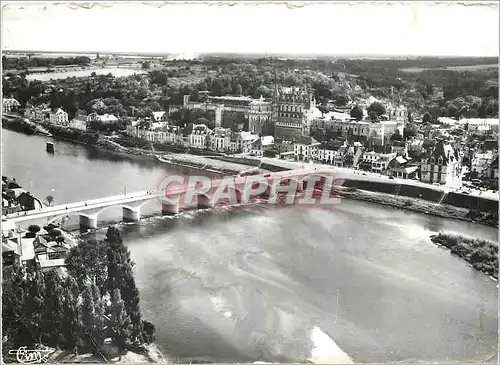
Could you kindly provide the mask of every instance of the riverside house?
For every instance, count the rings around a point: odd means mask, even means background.
[[[3,101],[3,112],[5,113],[15,111],[20,105],[20,104],[16,99],[12,98],[4,98]]]
[[[49,122],[54,125],[63,126],[67,127],[69,123],[68,117],[68,113],[66,113],[63,109],[59,108],[55,109],[53,109],[51,113],[49,115]]]
[[[448,184],[455,180],[460,178],[461,172],[461,162],[458,154],[451,145],[446,143],[443,141],[438,141],[432,152],[428,153],[427,157],[422,159],[421,170],[421,181],[429,183]]]

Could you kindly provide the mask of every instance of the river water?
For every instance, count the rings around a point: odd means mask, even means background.
[[[149,217],[140,222],[119,225],[136,264],[134,268],[144,316],[157,326],[157,344],[165,353],[185,359],[224,362],[270,361],[300,361],[315,355],[330,361],[346,361],[338,347],[356,362],[380,362],[410,360],[446,361],[479,359],[492,355],[498,342],[497,327],[498,323],[496,282],[430,242],[429,235],[440,231],[453,232],[497,241],[498,229],[449,219],[438,218],[361,202],[343,200],[341,204],[327,209],[287,207],[255,206],[186,211],[175,217]],[[145,160],[135,160],[56,140],[56,154],[45,153],[45,137],[28,136],[3,129],[3,174],[13,177],[38,196],[53,195],[55,204],[121,194],[125,191],[155,189],[157,183],[168,173],[188,171]],[[103,219],[119,219],[122,210],[113,208],[103,213]],[[105,227],[88,236],[104,237]],[[160,205],[147,204],[150,213],[158,210]]]

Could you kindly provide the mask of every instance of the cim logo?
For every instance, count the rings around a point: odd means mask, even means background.
[[[211,207],[217,205],[227,205],[248,204],[255,201],[265,201],[269,204],[294,205],[305,206],[330,205],[339,203],[338,188],[344,183],[344,179],[337,179],[330,171],[328,174],[311,172],[307,173],[280,172],[245,176],[228,176],[218,179],[200,175],[189,176],[171,175],[162,180],[158,188],[158,195],[162,203],[166,205],[187,206],[195,204],[199,206]]]

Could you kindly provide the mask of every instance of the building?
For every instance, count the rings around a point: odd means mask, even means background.
[[[58,267],[65,266],[65,259],[67,256],[70,249],[68,245],[63,242],[53,241],[48,241],[39,235],[34,239],[33,243],[35,258],[35,264],[43,271],[48,271]]]
[[[406,159],[402,156],[398,156],[389,161],[388,167],[389,175],[398,178],[408,179],[415,178],[417,174],[418,169],[418,165],[410,165],[410,159]]]
[[[167,119],[167,113],[164,111],[159,111],[155,112],[152,112],[151,115],[151,120],[153,120],[155,122],[165,122]]]
[[[475,154],[472,160],[471,165],[471,175],[475,178],[480,177],[490,177],[491,173],[490,168],[495,159],[498,159],[498,156],[496,152],[490,150],[485,153],[479,153]]]
[[[209,128],[204,124],[200,124],[196,125],[193,125],[193,128],[191,132],[188,136],[188,143],[191,148],[206,149],[208,146],[208,142],[207,137],[211,132]]]
[[[87,118],[87,122],[98,121],[105,124],[117,122],[119,120],[115,115],[111,114],[107,114],[99,115],[96,113],[90,113]]]
[[[49,122],[52,124],[60,126],[68,126],[69,123],[68,118],[68,113],[66,113],[63,109],[59,108],[52,110],[49,116]]]
[[[13,239],[13,231],[11,237],[2,237],[2,250],[3,268],[11,265],[20,264],[21,260],[20,246],[17,241],[17,239]]]
[[[316,107],[316,102],[311,92],[297,87],[282,88],[275,97],[275,101],[276,109],[274,114],[275,122],[275,137],[292,140],[301,136],[306,137],[310,136],[310,129],[312,120],[321,116],[321,112]]]
[[[333,165],[335,160],[335,156],[337,155],[337,152],[341,146],[341,144],[334,142],[336,141],[332,141],[330,142],[326,142],[322,143],[320,147],[318,149],[318,154],[317,156],[319,161],[326,164],[330,164]]]
[[[272,100],[264,99],[261,95],[260,99],[255,99],[250,103],[249,122],[249,126],[248,130],[252,133],[258,135],[267,134],[271,134],[274,132],[273,119],[273,105]]]
[[[293,146],[294,158],[297,161],[302,161],[306,162],[313,161],[317,160],[318,152],[319,147],[321,144],[313,138],[309,136],[300,136],[294,140]]]
[[[17,200],[23,211],[32,210],[40,210],[43,208],[43,204],[38,198],[34,197],[31,193],[23,191],[17,196]]]
[[[369,171],[384,174],[387,170],[391,161],[391,160],[395,159],[397,155],[395,152],[387,153],[383,153],[372,151],[363,153],[362,160],[359,165],[359,168],[366,171]]]
[[[485,177],[497,179],[499,178],[498,167],[498,154],[493,161],[489,166],[487,170],[487,173]]]
[[[87,130],[87,116],[83,111],[79,111],[73,119],[69,122],[68,127],[74,129],[83,131]]]
[[[273,149],[274,147],[274,137],[270,136],[262,136],[253,142],[249,153],[251,156],[255,156],[259,157],[263,156],[265,151],[269,151]]]
[[[372,122],[371,120],[367,119],[360,121],[341,119],[333,119],[328,121],[328,125],[334,130],[338,131],[342,137],[351,140],[366,143],[371,147],[376,146],[384,146],[389,143],[391,143],[390,138],[397,129],[401,135],[403,135],[404,123],[393,120],[394,121],[386,121]]]
[[[217,127],[211,135],[210,135],[208,143],[209,148],[213,151],[221,152],[225,152],[229,150],[230,146],[231,138],[231,131],[229,128],[225,128]]]
[[[420,180],[429,183],[435,183],[448,185],[461,177],[461,162],[457,153],[450,144],[448,144],[443,141],[438,141],[433,149],[426,157],[422,159],[421,168]]]
[[[37,107],[36,107],[34,111],[34,119],[38,121],[49,121],[50,119],[50,115],[52,110],[46,105],[41,105]]]
[[[333,111],[325,114],[323,116],[315,118],[311,123],[311,127],[318,128],[329,129],[333,129],[335,124],[337,123],[350,121],[351,119],[350,114],[337,112]]]
[[[17,110],[18,107],[19,109],[20,104],[16,99],[12,98],[4,98],[3,101],[3,112],[6,113],[11,112]]]

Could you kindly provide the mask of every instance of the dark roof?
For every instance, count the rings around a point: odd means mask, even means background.
[[[490,166],[492,168],[498,168],[498,154],[493,161]]]

